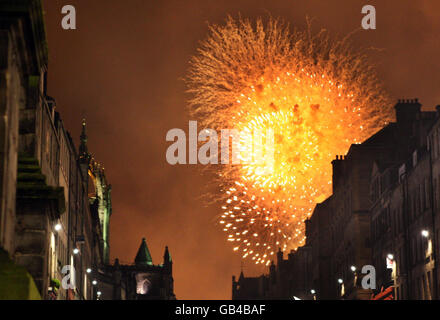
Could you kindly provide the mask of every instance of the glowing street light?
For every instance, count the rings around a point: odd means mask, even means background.
[[[59,223],[57,223],[54,227],[55,231],[60,231],[62,228],[61,224]]]
[[[79,253],[79,249],[78,248],[75,248],[74,247],[73,252],[75,255]]]
[[[343,279],[339,278],[338,281],[339,284],[342,284],[343,283]]]
[[[93,285],[97,285],[97,281],[95,280],[93,280],[92,283]]]
[[[356,267],[353,265],[350,267],[351,271],[355,272],[356,271]]]
[[[422,236],[426,238],[429,236],[429,231],[427,230],[422,230],[421,233]]]
[[[91,273],[92,269],[91,268],[87,268],[86,271],[87,273]]]
[[[311,289],[311,294],[315,294],[317,292],[313,289]]]

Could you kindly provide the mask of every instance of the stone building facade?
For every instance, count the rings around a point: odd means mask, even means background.
[[[79,149],[77,150],[56,109],[56,100],[46,94],[46,80],[48,57],[42,5],[40,0],[1,0],[0,5],[0,204],[0,299],[82,299],[174,299],[171,257],[166,247],[163,265],[153,265],[145,240],[141,246],[135,264],[129,265],[110,264],[110,218],[112,213],[111,186],[108,182],[103,165],[95,160],[87,145],[86,123],[83,119]]]
[[[306,221],[306,245],[289,254],[289,260],[299,259],[308,267],[300,271],[289,266],[289,271],[276,270],[276,274],[282,278],[277,290],[283,293],[282,298],[290,299],[294,296],[303,299],[438,299],[439,277],[436,259],[439,253],[440,179],[440,109],[436,112],[422,111],[418,99],[410,100],[399,100],[395,107],[396,121],[389,124],[361,144],[352,145],[345,156],[337,156],[333,163],[333,194],[323,202],[317,204],[310,219]],[[374,266],[376,273],[376,287],[364,289],[362,285],[362,268],[367,265]],[[281,288],[287,283],[297,283],[293,290],[287,292]],[[261,293],[271,298],[280,298],[266,289]],[[300,252],[307,249],[309,253],[307,256]],[[236,288],[235,278],[232,287]]]
[[[395,299],[438,299],[438,291],[439,287],[436,257],[439,251],[439,229],[438,225],[439,213],[438,205],[439,201],[438,185],[439,181],[438,168],[438,128],[440,124],[440,117],[438,112],[432,114],[433,120],[427,130],[422,130],[420,142],[413,148],[413,152],[405,159],[398,161],[391,161],[385,164],[376,163],[372,175],[373,181],[371,193],[373,204],[371,212],[372,216],[373,261],[377,266],[379,287],[393,286]],[[414,125],[414,131],[420,130],[420,126]],[[388,255],[394,259],[386,259]]]
[[[30,0],[5,0],[0,3],[0,59],[1,63],[0,102],[3,114],[0,137],[2,142],[1,163],[1,217],[0,242],[2,261],[11,266],[10,271],[16,276],[15,281],[10,274],[1,274],[1,298],[26,298],[32,290],[32,298],[38,296],[43,299],[92,299],[95,291],[92,282],[92,275],[86,273],[88,269],[93,270],[102,262],[102,257],[96,259],[94,253],[103,244],[91,237],[94,223],[89,202],[87,183],[87,171],[83,172],[75,146],[56,109],[56,101],[46,93],[47,55],[47,46],[41,2]],[[61,285],[66,275],[72,275],[66,283],[71,284],[70,288]],[[20,286],[20,281],[26,281],[21,293],[16,290]],[[8,296],[8,292],[16,293]]]

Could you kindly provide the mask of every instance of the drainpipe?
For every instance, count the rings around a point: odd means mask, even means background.
[[[430,186],[430,191],[432,226],[432,250],[433,250],[432,254],[434,261],[433,273],[432,294],[432,300],[436,300],[438,295],[437,290],[437,263],[438,265],[437,258],[437,246],[435,218],[435,211],[436,211],[434,198],[435,194],[434,193],[433,172],[433,168],[432,153],[429,147],[428,149],[429,155],[429,164]]]
[[[405,168],[405,173],[403,176],[402,186],[403,202],[403,206],[402,215],[404,226],[403,224],[404,230],[404,244],[406,255],[405,253],[406,276],[406,283],[407,295],[406,299],[411,300],[411,280],[410,282],[411,276],[410,264],[411,250],[409,249],[408,236],[408,215],[409,209],[408,192],[407,171],[406,173],[407,168]]]

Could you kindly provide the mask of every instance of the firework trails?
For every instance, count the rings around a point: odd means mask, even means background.
[[[295,30],[291,32],[289,26],[277,20],[271,19],[266,23],[258,19],[255,24],[247,20],[229,18],[224,26],[211,26],[209,36],[201,45],[196,56],[192,60],[188,78],[189,90],[192,95],[190,103],[192,113],[206,128],[231,128],[250,133],[270,129],[274,132],[275,160],[267,163],[259,161],[237,165],[215,166],[222,190],[221,201],[222,212],[218,222],[225,232],[235,251],[259,264],[269,264],[276,249],[294,250],[305,244],[304,222],[311,214],[315,204],[325,199],[331,193],[331,162],[337,154],[345,154],[351,144],[360,142],[383,126],[390,118],[390,104],[377,79],[372,66],[368,64],[364,53],[353,50],[347,38],[336,41],[331,39],[325,31],[312,33],[309,26],[305,31]],[[240,152],[252,152],[251,137],[244,135],[240,140]]]

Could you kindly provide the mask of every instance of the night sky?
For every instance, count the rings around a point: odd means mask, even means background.
[[[171,166],[166,162],[165,153],[169,143],[165,141],[166,132],[174,127],[188,130],[187,96],[183,80],[190,57],[195,54],[198,43],[207,35],[208,23],[223,23],[227,15],[249,17],[281,17],[293,26],[304,27],[306,15],[315,18],[314,27],[328,29],[331,33],[342,36],[360,28],[362,6],[369,4],[377,8],[377,30],[359,30],[352,38],[357,46],[377,48],[370,55],[377,65],[380,77],[393,98],[417,98],[428,110],[440,103],[440,3],[432,0],[392,0],[383,1],[351,0],[339,1],[299,0],[232,0],[228,1],[214,0],[44,0],[49,50],[48,94],[57,100],[57,108],[66,126],[78,144],[82,118],[86,117],[88,125],[89,149],[98,161],[105,166],[107,178],[112,185],[113,213],[111,220],[111,259],[118,257],[122,263],[132,263],[142,238],[146,237],[155,264],[162,263],[164,248],[168,244],[174,263],[175,292],[178,299],[231,299],[231,275],[240,273],[241,261],[233,252],[221,229],[215,225],[215,217],[219,212],[219,205],[208,206],[202,199],[211,178],[194,165]],[[61,7],[69,4],[75,6],[77,11],[77,30],[63,30],[60,23],[62,18]],[[249,275],[251,270],[245,263],[244,274]]]

